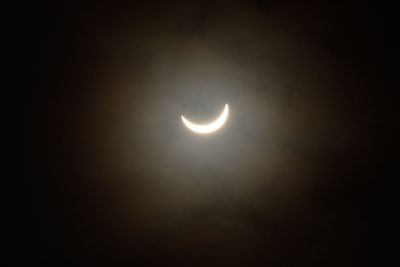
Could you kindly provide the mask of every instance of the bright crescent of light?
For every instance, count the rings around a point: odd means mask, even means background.
[[[221,128],[225,123],[228,117],[229,112],[229,108],[228,104],[225,104],[225,107],[223,111],[217,119],[212,122],[208,124],[196,124],[188,120],[183,116],[181,116],[181,118],[186,127],[195,132],[198,133],[202,134],[206,134],[211,133]]]

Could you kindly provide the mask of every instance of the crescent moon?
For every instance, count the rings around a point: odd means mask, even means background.
[[[194,132],[202,134],[208,134],[216,131],[222,127],[225,123],[228,117],[229,113],[229,108],[228,104],[225,104],[224,110],[222,112],[213,122],[206,124],[198,124],[194,123],[187,119],[183,116],[181,116],[181,118],[185,126]]]

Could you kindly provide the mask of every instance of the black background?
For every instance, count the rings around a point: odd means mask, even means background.
[[[389,141],[387,109],[394,113],[390,72],[385,70],[383,58],[392,51],[385,41],[392,12],[377,4],[284,1],[170,2],[154,2],[123,4],[111,1],[94,3],[37,3],[21,8],[15,32],[21,40],[22,74],[17,106],[22,124],[18,160],[20,177],[16,178],[15,207],[22,223],[12,244],[11,265],[96,266],[371,266],[380,261],[378,254],[381,231],[378,225],[387,218],[382,200],[392,200],[390,196],[384,196],[384,163],[388,161],[392,145]],[[195,120],[207,120],[219,112],[226,101],[230,104],[231,114],[226,126],[214,135],[205,137],[194,135],[182,127],[179,118],[182,113]]]

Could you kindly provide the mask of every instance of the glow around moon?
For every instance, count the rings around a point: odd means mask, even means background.
[[[183,116],[181,116],[181,118],[185,126],[191,130],[197,133],[204,134],[208,134],[216,131],[222,127],[225,123],[228,117],[229,113],[229,107],[226,103],[224,109],[217,119],[210,123],[206,124],[198,124],[194,123],[187,119]]]

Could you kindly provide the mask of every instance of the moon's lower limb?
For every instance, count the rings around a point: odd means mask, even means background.
[[[225,123],[228,117],[229,111],[229,107],[226,103],[224,109],[217,119],[210,123],[206,124],[197,124],[190,121],[183,116],[181,116],[181,118],[186,127],[193,131],[197,133],[206,134],[214,132],[222,127]]]

